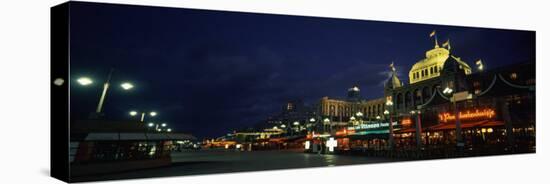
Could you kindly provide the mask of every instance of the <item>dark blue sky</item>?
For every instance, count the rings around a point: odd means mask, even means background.
[[[346,89],[356,83],[360,86],[362,95],[367,98],[377,98],[383,95],[383,81],[387,79],[388,64],[394,61],[403,81],[408,81],[408,71],[413,64],[424,57],[426,51],[434,47],[433,40],[427,35],[435,29],[440,42],[451,39],[452,53],[473,65],[475,60],[482,59],[488,68],[535,59],[535,32],[413,24],[261,14],[151,7],[82,3],[73,3],[71,10],[71,77],[89,76],[97,80],[92,86],[84,87],[74,85],[71,89],[71,113],[75,119],[85,119],[88,113],[94,111],[102,86],[110,67],[114,67],[113,86],[109,92],[104,108],[106,116],[115,119],[128,118],[128,110],[156,110],[159,114],[155,121],[167,122],[177,131],[190,132],[200,137],[221,135],[232,130],[252,125],[279,111],[285,100],[300,98],[310,105],[323,96],[340,97],[345,95]],[[122,91],[117,83],[130,80],[136,87],[131,91]]]

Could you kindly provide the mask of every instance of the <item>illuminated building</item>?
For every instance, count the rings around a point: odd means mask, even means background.
[[[321,116],[328,117],[331,121],[331,125],[336,126],[328,137],[334,137],[338,141],[335,152],[350,150],[380,150],[387,149],[389,144],[389,119],[393,119],[393,133],[395,148],[401,150],[410,150],[444,148],[453,149],[457,146],[462,146],[471,150],[486,149],[498,150],[497,153],[502,153],[506,150],[517,152],[533,152],[535,147],[535,61],[516,61],[519,63],[497,68],[485,68],[479,59],[474,72],[465,60],[452,53],[449,40],[441,48],[436,39],[434,47],[427,51],[424,58],[415,63],[410,69],[408,83],[402,83],[392,62],[390,66],[391,75],[384,87],[384,97],[368,101],[350,97],[358,97],[359,88],[355,86],[351,88],[352,95],[348,95],[348,99],[336,99],[325,97],[321,99],[319,112]],[[354,124],[354,112],[361,112],[365,115],[363,124]],[[315,144],[315,140],[311,140],[310,144]],[[456,133],[460,133],[459,140]]]

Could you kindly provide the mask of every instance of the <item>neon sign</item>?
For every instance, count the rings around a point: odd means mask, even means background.
[[[496,116],[495,110],[491,109],[481,109],[483,110],[475,109],[477,110],[473,111],[468,110],[464,112],[459,112],[459,116],[460,120],[466,120],[485,119],[490,119]],[[441,113],[443,114],[439,114],[439,119],[441,122],[445,122],[456,119],[455,115],[453,115],[449,113]]]

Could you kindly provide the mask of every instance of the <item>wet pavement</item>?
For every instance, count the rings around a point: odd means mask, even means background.
[[[109,174],[73,178],[78,181],[101,180],[140,178],[172,176],[177,176],[220,173],[250,171],[272,170],[277,169],[303,168],[329,166],[338,166],[356,164],[365,164],[398,161],[386,158],[360,156],[344,155],[339,155],[304,153],[298,150],[264,151],[243,152],[222,150],[200,150],[196,151],[176,152],[172,153],[172,166]]]

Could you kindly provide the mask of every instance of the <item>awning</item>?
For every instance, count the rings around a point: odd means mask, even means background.
[[[395,131],[393,132],[395,133],[412,133],[416,132],[416,128],[404,128],[406,129],[402,129]]]
[[[495,121],[483,120],[485,121],[471,122],[461,122],[461,128],[463,129],[476,128],[495,127],[500,126],[504,126],[504,122],[500,121]],[[447,123],[441,123],[427,128],[428,131],[430,131],[451,130],[456,128],[456,126],[455,122],[451,122]]]

